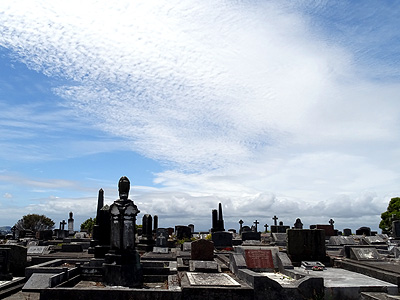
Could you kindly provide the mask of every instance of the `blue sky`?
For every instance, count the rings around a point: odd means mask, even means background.
[[[391,197],[399,196],[399,131],[400,106],[399,102],[400,4],[392,1],[148,1],[141,3],[130,1],[109,2],[105,1],[16,1],[0,2],[0,225],[12,225],[26,213],[44,213],[58,224],[73,210],[78,225],[87,218],[95,216],[97,191],[103,187],[108,205],[118,197],[117,182],[121,176],[127,175],[132,182],[131,197],[141,210],[138,219],[145,213],[158,214],[160,226],[195,224],[197,230],[208,230],[211,224],[211,211],[222,201],[227,228],[237,228],[239,218],[249,225],[256,219],[271,225],[274,214],[289,226],[299,217],[305,225],[326,224],[332,217],[338,229],[366,226],[376,229]]]

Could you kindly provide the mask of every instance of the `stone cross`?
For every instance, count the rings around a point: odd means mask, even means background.
[[[265,229],[265,232],[269,231],[268,230],[269,225],[267,224],[264,225]]]
[[[274,221],[274,225],[277,226],[277,223],[278,217],[276,217],[276,215],[272,218]]]
[[[257,225],[259,224],[258,220],[256,220],[253,222],[255,225],[255,232],[259,231],[257,229]]]
[[[243,220],[239,220],[240,227],[239,232],[240,233],[242,233],[242,224],[245,222]]]
[[[329,223],[332,227],[334,223],[334,221],[335,220],[331,219],[330,218]]]
[[[60,221],[60,230],[65,230],[66,221],[64,219],[61,223]]]

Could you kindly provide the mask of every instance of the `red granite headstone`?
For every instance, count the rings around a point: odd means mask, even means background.
[[[316,229],[323,229],[325,232],[325,236],[335,236],[335,233],[333,225],[317,224],[316,227]]]
[[[245,258],[247,266],[250,269],[274,269],[274,265],[271,250],[256,250],[248,249],[246,250],[245,251]]]
[[[193,241],[191,244],[191,259],[193,260],[212,261],[214,258],[214,243],[211,241],[200,239],[201,240]]]

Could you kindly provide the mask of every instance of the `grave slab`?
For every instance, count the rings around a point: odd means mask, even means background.
[[[190,285],[195,286],[199,286],[222,287],[240,287],[241,285],[235,280],[227,274],[225,273],[211,274],[193,273],[189,273],[188,271],[187,275]]]
[[[373,248],[351,248],[350,257],[352,259],[353,259],[361,261],[365,260],[370,261],[376,261],[381,260],[379,253],[378,254],[377,249]]]
[[[56,274],[52,273],[48,274],[40,273],[34,273],[27,281],[22,289],[22,291],[27,292],[31,291],[32,292],[34,291],[39,292],[43,289],[51,287],[50,286],[50,278],[54,276]]]

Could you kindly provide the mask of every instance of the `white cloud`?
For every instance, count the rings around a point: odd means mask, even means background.
[[[3,198],[10,199],[13,197],[11,193],[5,193],[3,196]]]
[[[156,175],[155,180],[162,188],[140,194],[143,211],[157,213],[182,220],[187,216],[206,216],[219,200],[226,206],[226,214],[233,216],[258,216],[279,214],[292,217],[328,214],[333,216],[378,215],[387,203],[387,194],[395,193],[399,175],[395,165],[400,154],[386,149],[399,147],[398,137],[400,108],[397,103],[400,85],[372,81],[359,72],[355,51],[311,29],[307,19],[288,5],[235,2],[216,3],[212,1],[174,1],[163,4],[152,0],[141,4],[120,1],[112,4],[96,1],[59,3],[16,1],[2,4],[0,45],[12,50],[15,56],[31,68],[53,77],[72,80],[55,88],[54,92],[65,99],[65,105],[96,128],[126,141],[123,146],[151,158],[170,163],[171,169]],[[46,183],[26,182],[31,186],[46,188],[65,183],[55,181]],[[67,208],[69,199],[63,201],[57,199],[57,204],[45,202],[52,207]],[[99,147],[97,143],[88,142],[84,148],[86,154]],[[10,119],[6,126],[19,128],[27,125]],[[114,149],[119,144],[114,141],[104,149]]]

